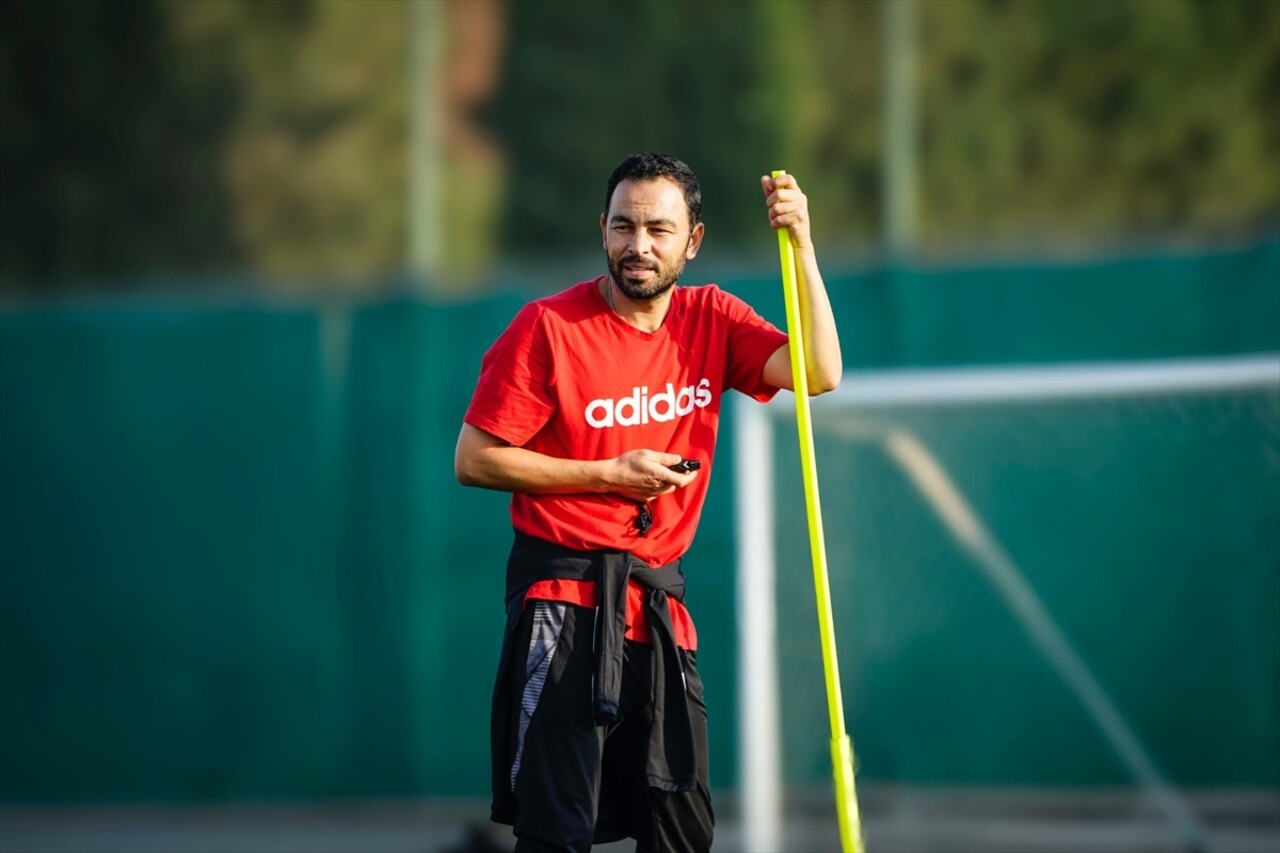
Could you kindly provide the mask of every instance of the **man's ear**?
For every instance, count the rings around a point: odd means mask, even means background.
[[[692,228],[690,236],[688,246],[686,250],[686,260],[691,260],[695,258],[700,248],[705,232],[705,228],[704,223],[700,222]]]
[[[606,217],[606,214],[602,212],[600,216],[600,225],[602,245],[607,251]]]

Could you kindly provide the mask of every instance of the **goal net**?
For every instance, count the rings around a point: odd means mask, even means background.
[[[845,712],[858,761],[857,783],[871,845],[898,823],[921,833],[921,820],[900,821],[902,810],[981,795],[960,812],[1001,820],[1039,809],[1119,809],[1146,819],[1151,832],[1191,846],[1205,843],[1216,791],[1271,793],[1280,785],[1280,374],[1280,352],[1251,356],[1185,361],[847,374],[841,389],[812,401],[814,438]],[[740,400],[735,411],[735,471],[739,540],[739,775],[744,837],[752,850],[797,849],[783,834],[783,818],[813,802],[833,813],[828,721],[792,396],[781,395],[767,407]]]

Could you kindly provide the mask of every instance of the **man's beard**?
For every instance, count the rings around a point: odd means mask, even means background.
[[[608,258],[608,267],[613,280],[625,296],[632,300],[645,301],[654,299],[671,289],[677,282],[686,264],[682,258],[666,270],[658,263],[641,259],[630,254],[616,260]],[[629,281],[625,275],[624,264],[637,263],[657,273],[654,277],[644,282]]]

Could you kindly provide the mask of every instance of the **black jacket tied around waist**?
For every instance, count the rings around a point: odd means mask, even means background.
[[[685,583],[679,561],[654,569],[624,550],[577,551],[517,532],[507,566],[508,639],[523,610],[525,593],[536,581],[560,579],[596,582],[595,673],[592,708],[595,725],[612,726],[619,722],[625,640],[627,587],[632,579],[644,589],[644,613],[653,638],[651,699],[653,722],[648,741],[647,773],[650,786],[669,791],[691,790],[696,786],[693,728],[687,703],[681,653],[677,645],[668,600],[684,601]],[[514,651],[504,642],[503,668]]]

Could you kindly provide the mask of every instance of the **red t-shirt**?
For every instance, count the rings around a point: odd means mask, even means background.
[[[553,495],[513,494],[510,508],[513,526],[521,532],[576,549],[610,548],[628,551],[653,567],[679,559],[692,542],[710,481],[724,392],[732,388],[765,402],[777,392],[762,380],[763,365],[788,338],[740,299],[712,285],[674,288],[667,317],[652,334],[635,328],[615,314],[598,291],[599,278],[526,305],[483,357],[480,377],[464,421],[514,445],[554,457],[587,460],[610,459],[633,449],[647,448],[701,461],[701,470],[691,485],[649,502],[654,524],[643,537],[636,528],[637,503],[619,495],[590,493]]]

